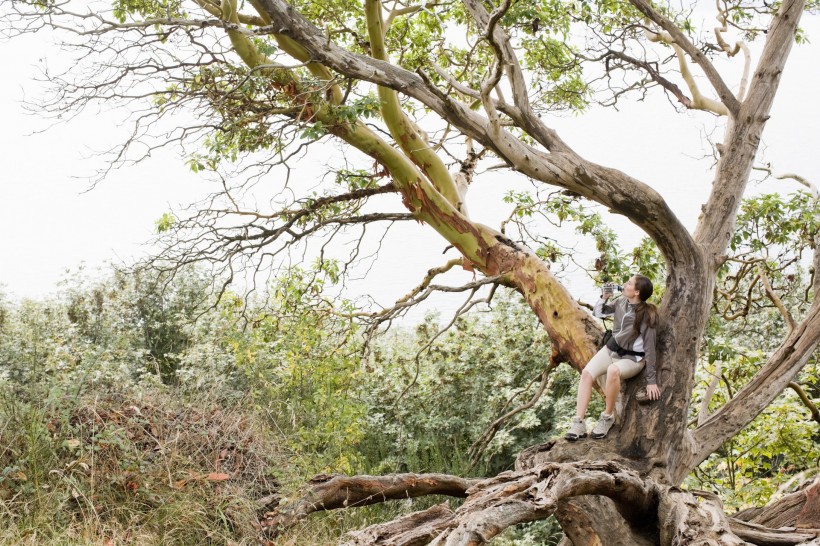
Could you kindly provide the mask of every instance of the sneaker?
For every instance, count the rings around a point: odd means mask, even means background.
[[[595,439],[601,439],[607,436],[608,433],[614,423],[614,414],[608,417],[605,413],[601,413],[601,417],[592,432],[591,437]]]
[[[584,438],[587,436],[587,432],[586,425],[584,420],[577,417],[573,417],[571,423],[569,431],[565,434],[565,438],[569,441],[575,441],[580,438]]]

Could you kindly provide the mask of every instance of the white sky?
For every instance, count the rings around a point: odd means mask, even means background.
[[[0,83],[0,231],[0,290],[14,297],[40,297],[53,292],[64,272],[84,264],[91,270],[108,261],[127,262],[149,250],[143,245],[153,234],[154,222],[164,212],[191,202],[214,188],[187,170],[182,161],[171,153],[159,154],[138,167],[118,171],[91,191],[83,178],[101,165],[94,152],[116,143],[118,131],[107,112],[94,112],[39,133],[48,125],[35,115],[24,113],[21,100],[41,94],[42,88],[34,79],[40,59],[60,54],[40,37],[28,37],[0,44],[0,59],[4,75]],[[664,98],[644,103],[628,103],[619,111],[598,109],[581,117],[573,116],[548,120],[571,146],[591,160],[621,169],[657,188],[688,227],[693,228],[702,202],[706,199],[711,181],[711,162],[695,160],[707,151],[702,131],[712,124],[710,115],[698,112],[676,113]],[[813,44],[794,47],[764,138],[766,161],[771,161],[777,172],[796,172],[816,182],[820,179],[820,108],[816,105],[820,90],[820,46]],[[366,281],[353,286],[387,304],[414,286],[427,269],[454,255],[440,256],[446,244],[426,226],[409,225],[400,227],[401,248],[387,251]],[[510,211],[499,199],[507,191],[505,175],[486,174],[475,181],[468,198],[471,217],[494,227]],[[820,25],[817,17],[804,16],[803,26],[820,45]],[[634,242],[641,236],[621,217],[610,220]],[[793,182],[749,186],[751,191],[798,188]],[[581,282],[573,292],[580,297],[589,297],[590,287]]]

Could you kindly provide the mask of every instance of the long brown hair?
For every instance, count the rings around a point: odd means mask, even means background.
[[[635,275],[635,288],[639,291],[640,303],[636,306],[635,313],[636,315],[633,327],[633,332],[636,339],[641,333],[641,328],[645,320],[648,327],[655,327],[657,323],[658,313],[655,305],[646,301],[652,296],[654,289],[653,285],[650,279],[642,275]]]

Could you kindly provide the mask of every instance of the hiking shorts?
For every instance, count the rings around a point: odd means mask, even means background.
[[[616,352],[610,350],[606,347],[602,347],[584,368],[594,379],[606,374],[609,366],[614,364],[619,368],[622,380],[637,376],[645,364],[645,360],[636,361],[631,358],[620,357]]]

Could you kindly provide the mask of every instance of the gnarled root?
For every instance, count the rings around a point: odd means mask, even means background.
[[[414,474],[410,473],[384,476],[370,476],[320,475],[313,478],[309,483],[309,488],[298,500],[265,514],[262,525],[269,536],[275,536],[312,513],[318,511],[368,505],[392,500],[412,498],[434,494],[465,497],[469,487],[479,481],[443,474]]]
[[[659,508],[659,517],[662,545],[695,544],[722,546],[753,544],[759,546],[786,546],[818,544],[819,529],[797,530],[793,528],[774,529],[726,517],[720,500],[715,494],[701,491],[685,492],[675,488],[669,488],[668,492],[662,496]]]
[[[379,545],[402,546],[412,546],[428,544],[444,529],[448,526],[455,513],[444,503],[422,511],[413,513],[396,519],[388,523],[374,525],[360,531],[349,532],[348,536],[352,538],[341,546],[374,546]]]
[[[584,461],[576,463],[548,463],[526,471],[504,473],[494,478],[483,481],[468,490],[469,497],[463,506],[458,509],[446,528],[430,543],[435,545],[460,546],[480,544],[486,542],[508,527],[516,524],[543,519],[554,513],[561,501],[583,495],[605,495],[615,500],[617,505],[628,506],[630,514],[635,515],[648,511],[655,504],[656,492],[654,482],[646,481],[635,472],[617,464]]]
[[[657,545],[672,546],[693,544],[715,546],[735,546],[751,544],[762,546],[819,545],[820,530],[787,528],[771,529],[754,522],[745,522],[727,517],[718,496],[707,492],[687,491],[661,484],[618,462],[579,461],[567,463],[546,463],[524,470],[503,473],[486,480],[469,480],[441,474],[407,474],[379,477],[319,476],[301,499],[270,514],[264,525],[274,533],[288,527],[314,511],[369,504],[430,494],[443,494],[467,498],[461,507],[453,512],[446,503],[359,531],[349,532],[344,546],[382,545],[407,546],[430,544],[441,546],[473,546],[487,542],[510,526],[546,518],[554,514],[575,546],[602,544],[609,546]],[[808,488],[797,511],[797,502],[786,502],[797,520],[800,514],[813,513],[813,489]]]

